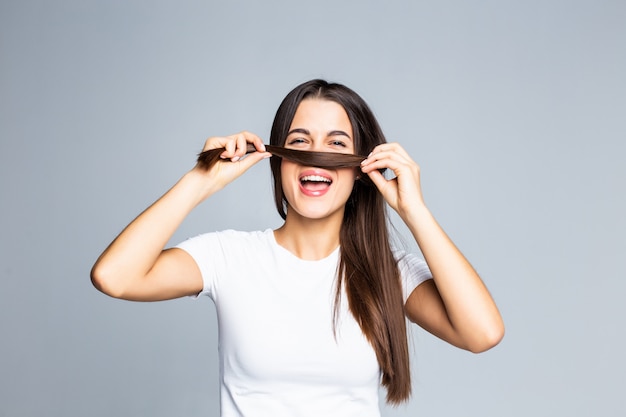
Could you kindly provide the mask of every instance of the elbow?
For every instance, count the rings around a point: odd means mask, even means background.
[[[92,285],[99,291],[111,297],[116,298],[123,298],[123,290],[113,277],[115,276],[109,273],[97,262],[93,267],[90,273],[90,277]]]
[[[476,354],[484,352],[491,349],[500,343],[503,338],[505,333],[504,324],[500,321],[499,323],[492,325],[480,332],[480,336],[473,339],[472,342],[467,345],[467,350]]]

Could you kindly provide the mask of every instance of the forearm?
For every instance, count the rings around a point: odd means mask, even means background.
[[[451,326],[458,339],[462,341],[466,348],[473,351],[480,351],[492,346],[499,341],[503,333],[503,323],[495,303],[481,279],[472,266],[454,244],[437,222],[426,206],[420,203],[415,205],[403,218],[417,242],[432,273],[438,291],[444,304],[447,316]]]

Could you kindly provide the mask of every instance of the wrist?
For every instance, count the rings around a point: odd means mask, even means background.
[[[207,198],[222,188],[218,186],[207,178],[206,173],[194,169],[184,174],[175,186],[175,188],[179,188],[182,193],[194,208]]]
[[[434,218],[431,212],[424,202],[420,200],[412,205],[404,211],[401,217],[410,229],[418,228],[426,223],[432,222]]]

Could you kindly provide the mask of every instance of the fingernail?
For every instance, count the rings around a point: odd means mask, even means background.
[[[234,162],[238,161],[240,158],[239,156],[233,156],[235,157],[231,158],[231,161]]]

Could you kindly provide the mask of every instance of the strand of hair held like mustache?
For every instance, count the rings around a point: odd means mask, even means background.
[[[366,157],[358,155],[341,153],[304,151],[269,145],[265,145],[267,151],[271,153],[273,157],[279,157],[303,165],[324,168],[341,168],[358,167]],[[197,160],[199,167],[207,170],[213,166],[217,161],[224,160],[220,156],[225,150],[225,148],[218,148],[201,152],[198,156]],[[248,144],[246,153],[257,152],[256,148],[252,144]]]

